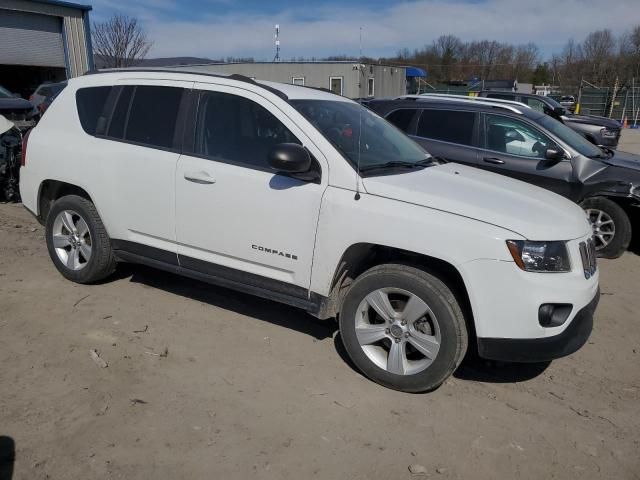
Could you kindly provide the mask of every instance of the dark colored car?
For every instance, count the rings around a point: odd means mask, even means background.
[[[52,102],[57,96],[66,86],[68,82],[64,81],[63,82],[53,83],[47,83],[40,85],[30,97],[29,99],[34,109],[34,114],[41,117]]]
[[[631,216],[640,210],[640,156],[598,147],[555,119],[538,111],[515,104],[478,100],[412,96],[389,100],[371,100],[368,106],[409,135],[436,157],[473,166],[509,176],[553,191],[578,203],[585,209],[592,224],[597,248],[601,257],[614,258],[626,251],[631,239]]]
[[[590,115],[572,114],[562,105],[553,98],[546,96],[514,92],[483,91],[478,94],[482,97],[515,101],[523,103],[538,111],[555,118],[582,135],[593,144],[613,148],[617,147],[621,133],[621,124],[615,120],[600,116]]]
[[[0,114],[13,123],[19,130],[25,130],[34,126],[36,121],[33,118],[33,105],[28,101],[16,96],[1,86],[0,87]]]

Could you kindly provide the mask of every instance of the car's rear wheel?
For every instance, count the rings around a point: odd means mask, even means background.
[[[605,258],[617,258],[623,254],[630,244],[632,233],[631,223],[628,216],[624,210],[614,202],[604,197],[594,197],[584,201],[581,205],[585,211],[592,226],[596,249],[598,256]]]
[[[429,391],[436,388],[450,376],[460,363],[466,351],[468,338],[463,314],[451,290],[438,278],[422,270],[403,265],[387,264],[374,267],[357,278],[344,299],[339,318],[342,341],[352,361],[370,379],[389,388],[409,392]]]
[[[93,283],[106,277],[114,271],[116,262],[106,230],[93,204],[87,199],[74,195],[70,195],[58,199],[52,206],[47,216],[46,227],[46,242],[51,259],[58,270],[64,277],[78,283]]]

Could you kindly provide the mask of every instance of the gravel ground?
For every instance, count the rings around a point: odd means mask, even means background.
[[[322,322],[292,308],[138,266],[121,266],[114,277],[101,285],[81,286],[65,281],[55,270],[45,249],[43,230],[20,205],[0,204],[0,465],[0,480],[17,479],[283,479],[414,479],[409,467],[429,478],[640,479],[640,314],[640,256],[630,251],[616,261],[600,261],[602,296],[592,337],[585,347],[570,357],[543,365],[497,365],[476,360],[464,362],[453,378],[432,394],[412,395],[387,390],[365,379],[350,366],[340,345],[334,322]],[[625,134],[622,149],[640,147],[640,137]],[[109,366],[101,369],[89,355],[94,348]],[[8,460],[15,448],[15,462]]]

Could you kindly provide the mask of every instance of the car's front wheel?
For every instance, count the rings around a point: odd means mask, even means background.
[[[116,262],[106,230],[93,203],[82,197],[74,195],[68,195],[57,200],[52,206],[47,216],[46,227],[46,242],[51,259],[58,270],[64,277],[75,282],[84,284],[98,281],[110,275],[115,270]]]
[[[617,258],[623,254],[629,246],[632,235],[632,229],[630,220],[627,214],[618,204],[604,197],[595,197],[584,200],[581,205],[585,211],[592,226],[596,249],[598,256],[605,258]]]
[[[429,391],[435,389],[451,375],[463,358],[467,349],[468,336],[463,314],[451,290],[438,278],[422,270],[404,265],[387,264],[373,267],[355,280],[344,300],[339,316],[340,330],[343,343],[354,364],[370,379],[389,388],[409,392]]]

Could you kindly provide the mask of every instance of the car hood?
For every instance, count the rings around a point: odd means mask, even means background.
[[[619,151],[614,151],[612,156],[610,158],[602,160],[606,164],[629,169],[640,171],[640,156],[633,154],[625,152]]]
[[[10,111],[27,110],[31,110],[33,107],[29,101],[21,98],[13,97],[15,98],[0,98],[0,111]]]
[[[566,114],[562,116],[563,120],[570,123],[591,124],[610,128],[611,129],[620,129],[621,127],[620,123],[617,121],[606,117],[593,115],[571,114]]]
[[[453,163],[441,165],[399,174],[363,178],[366,191],[371,194],[448,212],[504,228],[532,240],[568,240],[581,237],[589,233],[591,228],[582,209],[565,198],[548,191],[523,182],[500,175]]]

